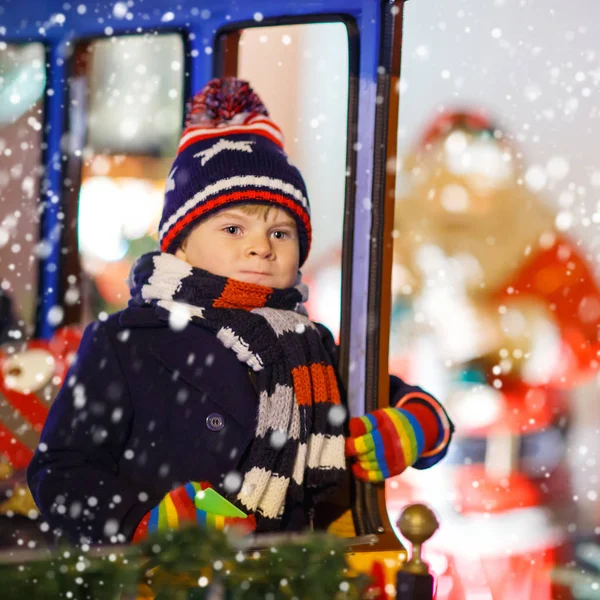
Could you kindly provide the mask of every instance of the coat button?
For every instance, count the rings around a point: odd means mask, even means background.
[[[210,413],[206,419],[206,423],[209,430],[214,431],[219,431],[223,429],[225,424],[223,417],[217,413]]]

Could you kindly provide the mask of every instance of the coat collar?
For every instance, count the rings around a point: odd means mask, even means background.
[[[125,328],[148,327],[163,327],[168,326],[168,319],[162,319],[154,308],[150,306],[133,306],[126,308],[119,313],[119,325]]]

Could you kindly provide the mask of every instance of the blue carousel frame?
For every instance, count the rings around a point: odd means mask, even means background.
[[[389,338],[389,324],[394,175],[386,172],[387,157],[395,155],[398,106],[402,17],[404,0],[246,0],[122,0],[127,9],[126,18],[117,18],[113,13],[114,1],[101,0],[0,0],[0,41],[18,44],[37,42],[45,45],[47,68],[46,86],[54,92],[45,96],[44,194],[40,199],[44,206],[40,238],[50,243],[51,251],[39,266],[37,336],[48,339],[54,331],[47,318],[49,309],[60,303],[61,240],[51,234],[60,224],[64,200],[64,150],[60,145],[67,126],[69,60],[75,43],[110,36],[149,32],[182,34],[185,44],[188,76],[186,92],[198,90],[212,77],[222,73],[222,38],[229,32],[255,26],[317,22],[344,22],[349,34],[350,80],[347,164],[350,171],[347,181],[343,252],[341,348],[340,371],[348,393],[348,406],[354,417],[388,402],[387,349]],[[353,512],[357,534],[378,533],[385,547],[398,547],[388,522],[381,488],[352,482]],[[86,5],[86,12],[76,10],[80,4]]]

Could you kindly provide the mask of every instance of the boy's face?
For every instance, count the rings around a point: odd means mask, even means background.
[[[190,234],[181,248],[176,251],[175,255],[193,266],[217,275],[274,288],[287,288],[295,285],[299,264],[299,244],[297,228],[294,218],[282,209],[273,206],[266,217],[260,214],[249,215],[233,207],[221,211],[203,220]]]

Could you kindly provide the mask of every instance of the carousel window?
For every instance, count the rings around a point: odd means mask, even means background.
[[[130,267],[137,256],[157,247],[157,227],[161,214],[165,184],[176,149],[183,120],[185,68],[183,39],[177,34],[146,35],[116,37],[79,44],[75,49],[70,80],[69,131],[70,157],[65,185],[70,228],[64,243],[67,256],[62,279],[67,299],[71,288],[78,301],[66,307],[71,322],[88,321],[123,308],[130,297],[126,282]],[[76,256],[71,248],[79,248]]]
[[[307,308],[312,319],[324,323],[339,338],[341,315],[341,267],[347,175],[348,114],[349,90],[349,32],[345,23],[334,22],[253,27],[228,33],[222,36],[218,45],[222,62],[218,66],[222,73],[248,80],[269,108],[271,116],[283,131],[286,152],[304,176],[310,201],[313,238],[311,252],[302,272],[303,279],[309,286],[310,293]]]
[[[0,274],[0,342],[20,339],[33,333],[36,309],[37,268],[38,260],[45,250],[39,242],[40,213],[39,208],[44,112],[43,100],[46,81],[44,45],[37,43],[17,45],[0,42]]]

